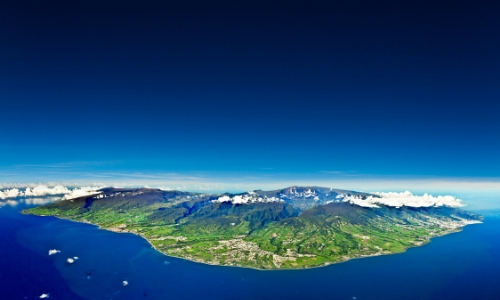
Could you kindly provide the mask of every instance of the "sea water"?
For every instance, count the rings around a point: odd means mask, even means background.
[[[20,214],[20,210],[26,208],[26,204],[20,203],[15,206],[3,206],[0,210],[0,299],[38,299],[43,294],[49,295],[50,299],[347,299],[419,299],[500,299],[500,217],[487,216],[483,224],[466,226],[462,232],[432,239],[431,244],[409,249],[405,253],[351,260],[347,262],[314,269],[265,271],[234,267],[212,266],[166,256],[156,251],[143,238],[130,234],[109,232],[92,225],[73,222],[50,217],[29,216]],[[49,255],[49,250],[60,250],[57,254]]]

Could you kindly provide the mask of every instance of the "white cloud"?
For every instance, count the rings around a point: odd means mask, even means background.
[[[50,294],[46,293],[48,294],[43,294],[40,296],[38,297],[42,299],[46,298],[50,298]]]
[[[264,198],[261,197],[254,193],[250,193],[252,194],[238,195],[231,197],[227,196],[222,196],[217,199],[218,200],[214,200],[211,202],[220,202],[218,203],[226,202],[230,202],[236,204],[256,203],[259,202],[283,202],[284,200],[274,197],[268,197],[264,196]]]
[[[20,187],[13,188],[0,191],[0,199],[2,200],[10,198],[27,197],[25,198],[38,197],[42,197],[58,195],[64,195],[63,199],[70,199],[89,195],[98,194],[97,190],[101,187],[81,187],[69,188],[62,185],[57,185],[53,186],[43,185],[40,184],[33,187],[28,186],[24,188],[24,190]],[[55,201],[54,199],[46,200],[41,199],[43,198],[38,198],[38,200],[34,199],[24,201],[28,204],[44,204]]]
[[[74,263],[74,259],[73,258],[69,258],[68,257],[67,262],[71,264]]]
[[[125,280],[122,282],[123,286],[127,286],[129,284],[128,281]]]
[[[70,193],[66,194],[63,198],[64,200],[77,198],[80,197],[91,195],[99,194],[100,192],[95,191],[99,188],[93,187],[80,187],[82,188],[77,188],[73,189]]]
[[[38,185],[34,187],[25,187],[24,191],[18,188],[7,189],[0,192],[0,199],[12,198],[23,197],[38,197],[50,195],[61,195],[70,193],[69,189],[61,185],[57,185],[53,187],[51,187],[44,185]]]
[[[24,192],[25,197],[35,196],[57,195],[61,195],[70,193],[69,189],[61,185],[57,185],[53,187],[49,187],[45,185],[39,185],[33,188],[27,187]]]
[[[345,197],[343,201],[345,202],[349,202],[352,204],[354,204],[363,207],[375,208],[379,208],[380,206],[377,205],[367,199],[365,200],[363,200],[360,198],[352,196],[347,196],[349,197]],[[372,198],[371,196],[370,198]]]
[[[380,197],[376,197],[370,196],[363,200],[360,196],[349,196],[343,195],[342,197],[344,202],[349,202],[353,204],[365,207],[379,207],[379,205],[383,205],[398,208],[403,206],[412,207],[439,207],[443,206],[452,207],[463,207],[462,200],[458,199],[453,196],[433,196],[426,193],[422,196],[414,195],[408,191],[400,193],[394,192],[377,192],[371,193]]]
[[[7,189],[2,191],[0,191],[0,199],[13,198],[15,198],[22,195],[22,193],[19,189],[15,188],[11,189]]]
[[[50,251],[49,249],[48,255],[52,255],[62,252],[59,250],[55,249],[51,249]]]

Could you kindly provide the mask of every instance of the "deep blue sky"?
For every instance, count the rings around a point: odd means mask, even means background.
[[[413,1],[337,1],[319,2],[301,1],[2,1],[0,15],[0,168],[2,182],[40,180],[40,174],[51,180],[51,169],[77,180],[80,173],[168,173],[217,172],[221,174],[287,174],[297,178],[304,174],[368,174],[372,176],[498,178],[500,166],[500,57],[500,22],[494,1],[467,2]]]

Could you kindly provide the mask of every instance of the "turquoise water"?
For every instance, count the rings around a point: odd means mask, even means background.
[[[6,206],[0,209],[0,239],[0,294],[2,299],[35,299],[43,293],[50,293],[50,299],[257,299],[306,298],[331,299],[431,299],[500,299],[500,218],[492,216],[486,218],[483,224],[467,226],[462,232],[434,239],[430,244],[409,250],[401,254],[358,259],[321,268],[290,271],[262,271],[240,268],[211,266],[165,256],[152,249],[146,241],[138,236],[108,232],[91,225],[61,220],[51,217],[24,216],[18,213],[24,206],[20,204],[14,208]],[[66,260],[76,255],[79,259],[70,265]],[[49,249],[59,249],[60,253],[48,256]],[[122,281],[127,281],[128,285],[124,286]]]

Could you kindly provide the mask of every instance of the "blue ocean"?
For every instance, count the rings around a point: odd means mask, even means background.
[[[486,214],[484,223],[465,227],[462,232],[436,238],[425,246],[409,249],[406,253],[359,259],[315,269],[278,271],[263,271],[232,267],[211,266],[166,256],[156,251],[142,238],[134,235],[109,232],[92,225],[72,222],[54,218],[22,215],[19,211],[32,206],[19,202],[16,206],[5,205],[0,210],[0,299],[38,299],[42,296],[49,299],[343,299],[347,300],[430,299],[500,299],[500,216]],[[61,251],[49,256],[50,249]],[[73,263],[68,263],[68,258],[73,258]]]

